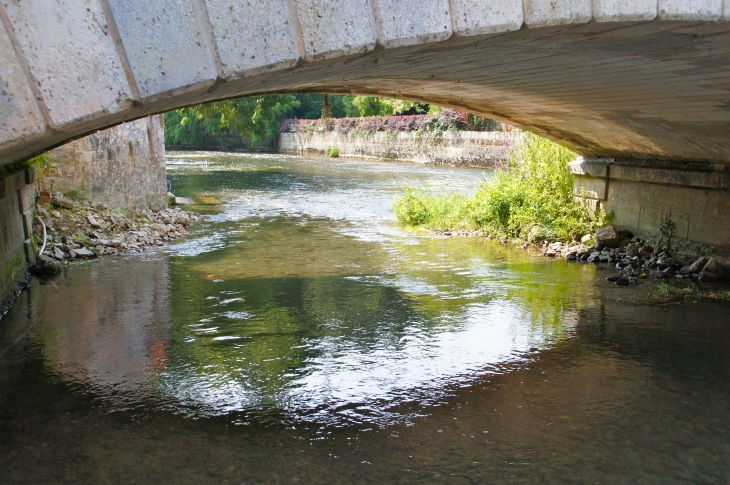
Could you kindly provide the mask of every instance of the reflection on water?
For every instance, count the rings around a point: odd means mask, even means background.
[[[205,219],[186,239],[153,256],[109,259],[75,267],[50,283],[35,282],[0,326],[0,477],[4,483],[117,483],[162,480],[185,483],[373,483],[599,482],[604,483],[721,483],[729,477],[730,340],[726,320],[728,304],[703,302],[684,307],[640,307],[616,301],[635,290],[618,290],[602,281],[595,267],[544,260],[484,241],[413,235],[397,228],[389,205],[400,188],[407,184],[470,192],[483,174],[476,171],[290,157],[187,154],[170,158],[173,184],[178,195],[217,198],[223,204],[198,206]]]

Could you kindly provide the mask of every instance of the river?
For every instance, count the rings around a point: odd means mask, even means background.
[[[473,192],[483,174],[477,170],[296,156],[169,152],[167,169],[176,195],[215,198],[193,208],[204,215],[187,236],[155,253],[111,257],[71,267],[49,282],[35,279],[0,323],[0,483],[246,483],[398,484],[567,483],[728,483],[730,473],[730,304],[703,300],[679,306],[647,306],[635,302],[653,288],[651,281],[634,288],[617,288],[603,279],[608,271],[595,266],[557,261],[481,239],[414,234],[401,229],[392,215],[392,199],[408,185],[437,191]]]

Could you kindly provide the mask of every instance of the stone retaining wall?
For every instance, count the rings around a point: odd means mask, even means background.
[[[595,208],[600,206],[613,215],[612,222],[616,226],[650,238],[659,235],[662,218],[668,217],[674,224],[678,251],[686,253],[688,257],[698,254],[718,254],[726,265],[730,262],[730,173],[725,163],[690,163],[621,159],[579,159],[569,164],[575,176],[574,192],[578,197],[584,189],[585,196]]]
[[[21,284],[27,277],[27,261],[35,261],[35,254],[31,240],[32,228],[32,207],[35,194],[33,183],[35,179],[35,169],[29,168],[13,173],[6,173],[0,174],[0,222],[2,229],[0,233],[0,316],[5,313],[10,305],[17,295]]]
[[[166,171],[164,137],[164,115],[157,115],[118,125],[71,142],[52,151],[52,155],[58,160],[41,181],[43,190],[65,192],[72,190],[80,191],[88,199],[98,203],[104,203],[113,208],[151,208],[158,211],[167,205]]]
[[[521,135],[517,133],[499,132],[445,132],[437,136],[415,132],[398,132],[390,131],[362,135],[358,134],[343,134],[334,132],[322,133],[280,133],[279,150],[284,153],[324,155],[329,147],[336,147],[339,151],[339,156],[394,161],[402,161],[426,164],[493,168],[496,161],[508,157],[510,149],[521,142]]]

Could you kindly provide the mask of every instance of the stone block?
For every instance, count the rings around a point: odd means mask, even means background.
[[[575,175],[587,175],[595,177],[606,177],[608,174],[608,167],[613,163],[614,159],[606,158],[608,159],[584,159],[583,157],[579,157],[569,163],[569,170]]]
[[[614,202],[608,201],[604,203],[604,208],[607,213],[613,213],[612,223],[622,229],[638,230],[639,224],[640,206],[633,206],[618,204]]]
[[[585,197],[592,199],[605,200],[607,191],[607,178],[582,177],[575,177],[574,192],[575,195],[581,195],[582,191],[585,190]]]
[[[448,0],[372,0],[378,41],[385,47],[394,47],[405,46],[448,39],[451,35],[451,16]]]
[[[451,0],[451,8],[452,28],[455,34],[462,36],[470,36],[496,33],[519,30],[524,22],[522,3],[511,0],[494,0],[486,2],[482,0]]]
[[[703,20],[708,21],[719,20],[723,14],[723,0],[658,0],[658,17],[663,20]]]
[[[669,214],[669,210],[642,207],[640,211],[639,220],[639,230],[655,234],[659,234],[662,219]],[[672,211],[670,218],[675,223],[675,237],[686,239],[688,237],[690,220],[690,214],[683,212],[676,212]]]
[[[0,65],[0,147],[22,138],[29,138],[44,131],[44,122],[27,82],[4,27],[0,21],[0,57],[2,61]]]
[[[627,182],[611,180],[609,183],[608,194],[608,202],[618,204],[625,206],[646,206],[651,207],[651,204],[642,203],[640,197],[641,189],[638,184]]]
[[[376,42],[376,36],[373,15],[368,0],[351,0],[347,1],[335,0],[297,0],[296,8],[306,59],[313,60],[363,53],[374,49]]]
[[[690,221],[689,234],[689,238],[694,241],[712,245],[730,247],[730,217],[716,217],[706,215],[702,216],[693,216]]]
[[[143,99],[184,87],[208,83],[212,84],[217,76],[216,70],[198,14],[195,0],[108,0],[130,65],[139,91]]]
[[[109,30],[108,21],[98,0],[79,0],[68,2],[57,0],[27,0],[20,2],[4,0],[2,4],[11,23],[15,39],[35,81],[52,124],[61,128],[84,121],[126,111],[131,107],[132,95],[124,70]]]
[[[251,0],[244,2],[233,0],[205,0],[214,40],[216,44],[221,63],[222,75],[227,78],[242,77],[249,71],[271,66],[283,68],[295,65],[299,57],[293,24],[287,0]]]
[[[593,17],[597,22],[603,22],[643,21],[652,20],[657,16],[657,0],[593,0]]]
[[[566,0],[558,2],[551,0],[523,0],[524,9],[525,23],[530,27],[538,27],[560,25],[585,23],[591,20],[592,16],[592,7],[591,0]]]
[[[707,197],[706,201],[705,214],[712,217],[730,218],[730,192],[726,191],[707,191]]]
[[[679,211],[697,215],[701,215],[706,213],[707,195],[708,191],[701,189],[681,187],[667,187],[657,186],[654,201],[654,207],[662,209],[671,209],[674,213]]]

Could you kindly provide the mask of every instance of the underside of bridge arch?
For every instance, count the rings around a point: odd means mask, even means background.
[[[239,96],[294,92],[356,93],[400,97],[454,107],[506,121],[555,140],[588,157],[730,162],[730,23],[725,22],[722,0],[670,0],[625,2],[620,0],[509,1],[453,0],[277,0],[238,2],[231,0],[84,0],[77,2],[30,0],[22,1],[0,1],[0,164],[12,163],[84,134],[127,120],[203,102]]]

